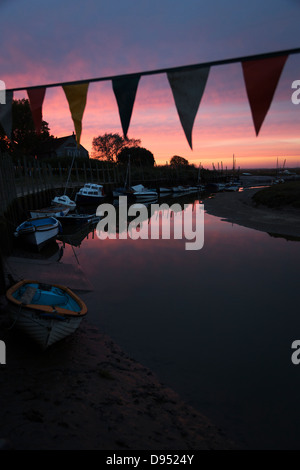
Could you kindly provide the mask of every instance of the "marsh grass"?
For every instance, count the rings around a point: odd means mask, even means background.
[[[253,196],[253,201],[258,205],[264,205],[271,208],[278,208],[282,207],[287,206],[295,208],[300,208],[300,181],[290,181],[292,182],[281,183],[274,185],[257,192]]]

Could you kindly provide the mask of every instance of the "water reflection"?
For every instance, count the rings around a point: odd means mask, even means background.
[[[299,303],[299,266],[300,244],[273,237],[261,232],[222,221],[205,213],[205,234],[204,247],[197,251],[184,250],[184,239],[132,240],[101,240],[94,236],[82,239],[77,255],[82,268],[95,286],[95,291],[86,296],[91,321],[117,341],[128,353],[155,371],[162,381],[173,387],[187,400],[219,424],[240,443],[251,448],[299,448],[298,425],[300,414],[298,403],[298,391],[300,387],[300,370],[291,361],[291,343],[300,338]],[[62,261],[75,263],[73,251],[67,244]]]

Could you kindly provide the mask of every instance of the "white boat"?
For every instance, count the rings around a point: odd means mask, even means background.
[[[36,210],[31,210],[30,213],[30,217],[32,218],[49,217],[53,216],[54,217],[63,216],[67,215],[70,210],[68,207],[61,205],[54,206],[56,205],[49,207]]]
[[[131,188],[133,191],[133,196],[136,198],[141,199],[141,198],[145,199],[152,198],[156,198],[158,195],[157,191],[152,189],[145,188],[142,184],[137,185],[131,187]]]
[[[80,205],[83,204],[91,205],[95,204],[99,204],[105,197],[103,185],[90,183],[87,183],[78,191],[75,197],[76,204]]]
[[[76,202],[72,201],[67,195],[60,195],[62,196],[57,196],[53,199],[51,203],[54,205],[63,206],[67,208],[71,211],[75,209],[76,207]]]
[[[73,292],[65,286],[55,284],[51,285],[39,283],[38,281],[26,280],[22,280],[10,288],[6,293],[6,297],[9,303],[12,318],[16,327],[21,329],[39,345],[43,350],[56,342],[73,333],[79,326],[83,318],[87,313],[87,308],[84,302]]]
[[[56,218],[52,217],[43,217],[41,218],[32,218],[25,221],[17,227],[15,233],[14,232],[15,237],[22,239],[29,244],[34,246],[40,249],[47,243],[51,240],[56,238],[56,237],[61,230],[61,224]]]

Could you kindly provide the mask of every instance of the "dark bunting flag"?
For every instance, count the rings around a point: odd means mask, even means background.
[[[27,93],[29,100],[30,106],[35,127],[37,133],[39,134],[41,130],[42,118],[42,107],[45,95],[46,89],[45,87],[41,87],[43,88],[29,89],[28,88]]]
[[[278,83],[288,55],[255,60],[243,61],[242,66],[246,90],[256,133],[257,136],[261,128],[262,124],[271,105],[276,89]]]
[[[125,139],[127,139],[127,134],[132,114],[133,107],[140,78],[140,75],[133,75],[135,76],[123,77],[117,77],[112,80],[112,85],[115,96],[117,101],[119,112],[123,133]]]
[[[168,72],[167,75],[174,99],[177,110],[182,126],[191,149],[192,149],[192,131],[196,115],[204,92],[210,69],[210,67],[201,67],[194,70],[174,72]]]

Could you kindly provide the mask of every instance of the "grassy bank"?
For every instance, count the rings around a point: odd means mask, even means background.
[[[292,208],[300,208],[300,181],[290,181],[292,182],[280,183],[272,186],[261,190],[254,194],[253,201],[258,205],[264,205],[271,208],[279,208],[284,206],[288,206]]]

